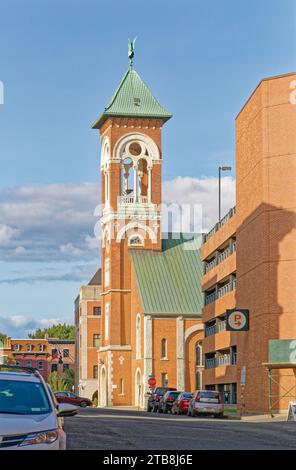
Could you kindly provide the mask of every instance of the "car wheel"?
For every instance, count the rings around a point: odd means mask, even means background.
[[[80,405],[82,408],[86,408],[87,406],[87,402],[83,401],[80,403]]]

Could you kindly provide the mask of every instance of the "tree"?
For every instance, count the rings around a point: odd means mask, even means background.
[[[75,326],[73,325],[68,325],[64,323],[62,324],[60,323],[44,329],[37,328],[34,332],[29,334],[28,337],[32,339],[42,339],[46,337],[52,338],[56,338],[64,340],[75,340]]]
[[[64,380],[61,376],[57,375],[59,374],[55,371],[51,373],[48,379],[48,383],[50,386],[53,392],[61,391],[66,390],[66,385]]]
[[[70,369],[66,369],[63,379],[65,383],[65,390],[72,391],[75,383],[75,374],[74,369],[68,368]]]
[[[4,345],[6,340],[8,339],[8,336],[5,334],[0,332],[0,347],[2,342],[3,346]]]

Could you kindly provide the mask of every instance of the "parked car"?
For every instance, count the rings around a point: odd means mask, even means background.
[[[159,403],[158,412],[162,413],[166,413],[171,412],[171,411],[173,404],[180,394],[180,391],[167,391],[160,400]]]
[[[55,392],[55,396],[58,402],[61,403],[68,403],[73,405],[82,407],[84,408],[88,406],[92,406],[92,402],[89,398],[80,397],[75,394],[71,392],[65,391],[61,391],[59,392]]]
[[[154,411],[152,412],[156,412],[158,411],[159,403],[160,400],[167,391],[176,391],[176,388],[168,387],[162,386],[164,387],[158,387],[154,389],[154,390],[149,397],[147,405],[147,411],[149,412]]]
[[[38,371],[32,368],[16,366],[0,365],[0,450],[66,450],[66,435],[62,425],[62,418],[68,416],[73,416],[77,413],[78,409],[72,405],[66,404],[58,404],[54,402],[48,386]]]
[[[223,418],[224,412],[224,407],[221,393],[216,391],[208,390],[199,390],[194,393],[188,407],[188,416],[205,415],[212,415],[216,418]]]
[[[192,399],[193,395],[192,393],[185,392],[181,393],[180,393],[176,400],[174,402],[172,406],[172,411],[171,409],[172,414],[187,414],[190,401]]]

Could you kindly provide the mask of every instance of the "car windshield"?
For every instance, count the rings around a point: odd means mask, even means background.
[[[36,415],[50,413],[52,410],[46,391],[42,383],[31,382],[15,380],[0,380],[0,414],[15,414]]]

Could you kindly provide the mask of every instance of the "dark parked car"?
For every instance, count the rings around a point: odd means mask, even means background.
[[[179,391],[169,391],[164,394],[164,396],[160,399],[159,403],[158,412],[162,413],[166,413],[171,412],[173,404],[177,399],[181,392]]]
[[[151,411],[156,412],[158,411],[159,403],[160,400],[167,391],[176,391],[176,388],[168,387],[166,387],[162,386],[164,387],[159,387],[155,388],[151,395],[149,397],[147,407],[147,411],[149,412]]]
[[[87,398],[77,396],[77,395],[71,392],[66,391],[62,391],[60,392],[55,392],[55,396],[58,402],[61,403],[67,403],[78,406],[83,407],[92,406],[92,401]]]
[[[172,408],[172,414],[187,414],[189,404],[191,399],[192,399],[193,395],[192,393],[191,393],[184,392],[179,394],[178,398],[174,402]]]

